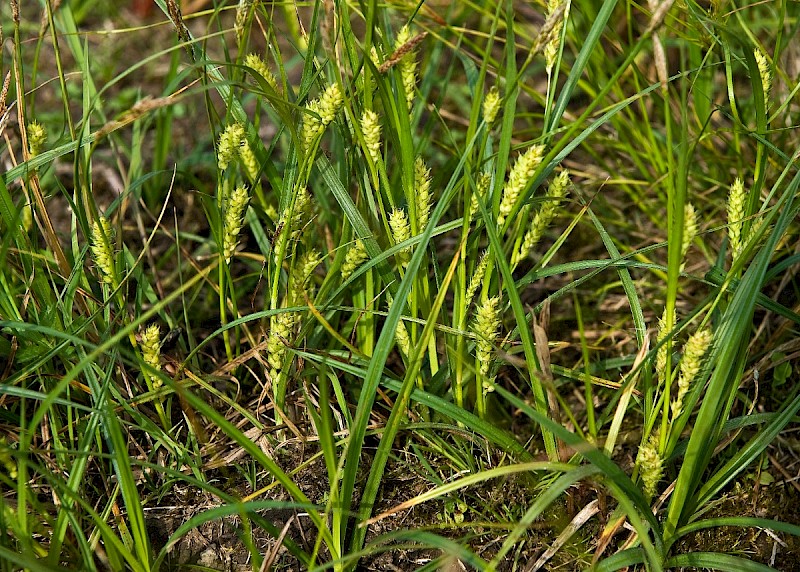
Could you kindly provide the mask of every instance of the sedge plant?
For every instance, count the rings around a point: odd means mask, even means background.
[[[765,356],[786,348],[800,320],[795,310],[769,296],[792,282],[800,180],[790,106],[797,80],[781,68],[792,15],[777,5],[724,9],[723,3],[552,0],[534,7],[506,0],[477,3],[218,3],[206,11],[186,15],[174,0],[160,0],[152,50],[110,71],[103,49],[143,32],[126,24],[107,34],[86,1],[28,5],[12,0],[0,24],[11,48],[1,55],[0,132],[4,137],[0,183],[0,331],[2,427],[0,438],[0,569],[164,570],[196,531],[235,521],[238,553],[251,569],[355,570],[414,548],[436,555],[420,569],[455,566],[494,571],[521,564],[540,570],[578,552],[582,568],[598,570],[695,568],[773,570],[722,545],[687,553],[682,547],[702,530],[734,526],[797,535],[800,529],[779,516],[713,515],[711,509],[767,452],[800,411],[798,392],[776,384],[768,391],[769,412],[747,415],[761,403],[750,385]],[[158,539],[158,513],[185,486],[206,502]],[[526,492],[518,498],[473,503],[480,487],[502,488],[511,479]],[[437,515],[405,524],[394,516],[427,507]],[[397,486],[396,467],[414,467],[414,487]],[[566,517],[539,534],[535,522],[555,513]],[[416,491],[396,501],[391,488]],[[168,70],[159,82],[143,72]]]

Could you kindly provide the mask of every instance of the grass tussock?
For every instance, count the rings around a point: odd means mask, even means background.
[[[0,570],[330,569],[511,570],[797,570],[800,521],[789,507],[796,502],[797,337],[798,197],[795,7],[788,3],[575,1],[519,2],[191,2],[156,0],[155,12],[89,0],[38,3],[13,1],[2,13],[0,230]]]

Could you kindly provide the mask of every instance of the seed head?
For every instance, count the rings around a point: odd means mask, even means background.
[[[691,203],[686,203],[684,210],[684,225],[682,247],[682,253],[681,258],[684,260],[690,246],[697,234],[697,219],[695,209]],[[682,270],[685,262],[681,266]]]
[[[396,330],[396,339],[397,345],[401,351],[406,356],[411,356],[411,340],[404,322],[401,318],[398,322]],[[390,310],[394,302],[391,295],[387,293],[388,303],[388,310]]]
[[[362,240],[357,239],[347,251],[341,270],[342,281],[347,280],[355,271],[359,267],[366,261],[369,257],[364,244]]]
[[[644,494],[651,499],[655,494],[663,473],[663,460],[658,452],[658,439],[656,434],[651,435],[646,444],[641,446],[638,453],[636,463],[639,468]]]
[[[237,40],[237,44],[240,48],[244,40],[244,36],[246,28],[246,24],[252,10],[254,0],[239,0],[237,8],[234,27]]]
[[[418,225],[420,234],[425,229],[428,223],[432,204],[430,169],[426,165],[422,158],[419,155],[415,160],[415,168],[416,212],[419,223]]]
[[[512,211],[521,192],[527,185],[541,161],[544,153],[544,147],[541,145],[532,145],[524,154],[520,155],[512,168],[506,185],[504,189],[497,222],[498,226],[502,226],[506,218]]]
[[[334,120],[336,114],[343,104],[343,96],[337,84],[331,84],[318,99],[313,100],[306,105],[306,112],[303,116],[302,136],[305,149],[310,149],[317,140],[324,132],[325,128]]]
[[[473,218],[478,210],[478,196],[485,199],[488,190],[491,182],[491,176],[487,173],[481,172],[477,178],[476,183],[476,191],[471,195],[470,214],[470,219]]]
[[[289,206],[285,208],[278,220],[275,233],[277,237],[273,246],[274,260],[276,265],[281,263],[280,257],[286,246],[290,237],[295,240],[301,239],[304,222],[311,211],[311,197],[306,187],[304,186],[297,189],[293,207]]]
[[[322,262],[322,257],[318,251],[312,249],[302,255],[292,270],[291,283],[289,293],[293,302],[302,303],[305,295],[313,296],[313,287],[309,287],[309,281],[315,269]]]
[[[271,86],[275,91],[279,91],[277,81],[275,77],[264,60],[256,54],[252,53],[245,56],[244,65],[250,68],[252,68],[253,72],[265,80],[267,84]]]
[[[320,117],[324,126],[328,125],[334,120],[337,113],[343,103],[343,97],[338,85],[334,83],[327,88],[319,100],[319,111]]]
[[[678,381],[678,392],[674,400],[671,405],[673,418],[677,417],[682,410],[684,397],[688,392],[701,367],[703,358],[713,339],[713,335],[710,329],[707,328],[696,332],[690,337],[685,346],[680,368],[680,375]]]
[[[145,363],[152,368],[156,370],[161,370],[160,357],[160,330],[159,326],[155,324],[151,324],[141,332],[141,340],[140,345]]]
[[[303,225],[311,210],[311,196],[305,186],[298,188],[293,207],[291,210],[291,218],[289,218],[290,211],[288,206],[284,211],[283,215],[280,218],[279,226],[288,224],[288,229],[293,238],[299,238]]]
[[[655,369],[658,379],[662,382],[666,382],[667,363],[670,357],[668,353],[668,344],[665,343],[657,349]],[[670,332],[668,328],[667,320],[666,307],[659,321],[658,326],[658,332],[656,338],[657,345],[662,343],[666,339]],[[674,326],[675,320],[675,315],[673,311],[672,323]]]
[[[27,126],[27,136],[30,156],[33,157],[37,156],[46,142],[47,136],[46,129],[38,121],[32,121]]]
[[[754,54],[757,64],[761,80],[764,95],[765,105],[768,101],[772,83],[772,73],[770,64],[765,54],[760,48],[755,48]]]
[[[559,203],[566,193],[569,185],[569,174],[567,170],[564,170],[555,178],[548,188],[548,192],[542,205],[539,211],[535,214],[529,230],[524,237],[520,250],[512,258],[512,265],[516,265],[528,255],[528,254],[539,241],[555,215],[556,209]]]
[[[375,45],[372,45],[370,51],[370,59],[375,67],[378,68],[381,64],[381,58]]]
[[[239,151],[239,157],[250,182],[255,183],[259,170],[258,162],[254,153],[247,139],[243,136]]]
[[[408,49],[401,58],[399,64],[404,91],[406,98],[408,109],[411,110],[415,95],[417,62],[416,59],[416,53],[414,49]],[[398,33],[395,50],[399,50],[413,40],[411,32],[406,25]]]
[[[727,210],[728,234],[732,256],[732,260],[735,261],[741,253],[743,247],[742,236],[743,223],[745,216],[745,209],[746,195],[742,180],[737,177],[730,189]]]
[[[764,235],[758,236],[765,224],[765,219],[759,214],[752,222],[746,238],[743,242],[742,249],[744,249],[744,244],[749,244],[756,240],[762,241],[764,239]]]
[[[498,88],[494,85],[487,93],[484,99],[482,107],[482,112],[484,120],[487,126],[491,126],[499,112],[501,101]]]
[[[22,211],[22,215],[21,226],[25,232],[30,232],[31,228],[32,230],[34,220],[33,215],[34,215],[32,202],[27,202],[21,205]]]
[[[361,84],[364,92],[372,93],[377,85],[374,79],[374,75],[370,74],[368,83],[362,80]],[[374,44],[373,46],[372,44],[369,55],[369,58],[375,67],[378,68],[381,66],[380,58],[377,50]]]
[[[141,332],[140,346],[144,363],[151,368],[158,371],[161,371],[160,356],[160,330],[158,325],[152,324]],[[159,376],[153,375],[149,372],[145,372],[146,377],[152,379],[152,389],[158,389],[163,383]]]
[[[267,343],[267,360],[271,368],[271,374],[274,379],[282,369],[286,351],[287,344],[291,341],[293,331],[297,321],[295,312],[283,312],[272,316],[271,321],[271,328]]]
[[[488,299],[477,307],[475,318],[473,325],[473,330],[476,336],[476,361],[478,365],[481,376],[485,377],[488,375],[493,357],[494,346],[497,340],[501,322],[499,308],[500,299],[498,295]]]
[[[395,244],[401,243],[407,240],[411,237],[411,230],[407,215],[403,209],[399,208],[395,208],[390,215],[389,220],[389,224],[392,231],[392,236]],[[397,255],[398,260],[404,265],[408,262],[410,251],[410,246],[400,251]]]
[[[702,359],[710,345],[713,339],[713,335],[710,329],[705,329],[695,332],[689,339],[684,349],[684,354],[681,363],[681,375],[689,381],[693,381],[700,369]]]
[[[108,284],[115,288],[116,282],[116,275],[113,255],[111,246],[113,241],[113,230],[109,222],[104,216],[100,215],[97,221],[93,223],[91,231],[91,248],[96,265],[99,270],[101,282]]]
[[[471,278],[465,294],[465,307],[469,306],[475,294],[482,283],[490,260],[489,252],[487,249],[482,255]]]
[[[238,154],[241,143],[244,137],[244,126],[240,123],[235,123],[227,126],[224,131],[220,134],[217,153],[218,166],[220,170],[225,170]]]
[[[298,190],[295,200],[293,211],[291,227],[293,238],[298,239],[302,231],[302,226],[311,213],[312,199],[305,185]]]
[[[404,322],[400,318],[396,330],[396,342],[402,353],[406,356],[411,356],[411,340],[408,331]]]
[[[365,110],[361,120],[361,126],[368,152],[373,161],[377,164],[381,157],[381,128],[377,113],[371,110]]]
[[[223,247],[223,256],[226,262],[230,262],[233,255],[238,244],[238,239],[244,220],[244,216],[250,199],[248,191],[244,186],[240,185],[232,191],[225,207],[224,220]]]
[[[557,11],[566,0],[548,0],[547,3],[548,20],[555,17],[559,20],[554,24],[552,29],[549,34],[549,40],[544,48],[544,53],[546,65],[546,74],[550,76],[558,55],[564,23],[568,16],[569,3],[568,1],[562,15],[556,15]]]

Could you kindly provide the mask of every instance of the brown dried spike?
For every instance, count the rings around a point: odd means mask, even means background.
[[[133,122],[147,113],[153,110],[172,104],[173,102],[172,98],[153,98],[147,97],[138,102],[127,111],[122,114],[119,118],[108,122],[98,130],[97,135],[98,140],[110,133],[120,128]]]
[[[7,109],[6,101],[9,88],[10,87],[11,71],[9,70],[6,75],[3,84],[2,90],[0,90],[0,115],[2,115]],[[0,40],[2,39],[0,36]]]
[[[549,15],[540,29],[536,38],[531,48],[531,54],[537,54],[552,38],[553,33],[556,29],[557,25],[562,21],[566,8],[566,2],[561,2]]]
[[[669,80],[667,68],[666,54],[662,42],[658,33],[653,33],[653,49],[654,59],[657,75],[662,92],[666,93],[668,88],[668,80]]]
[[[8,123],[8,119],[11,114],[8,110],[8,106],[6,104],[6,97],[8,97],[8,89],[11,84],[11,71],[9,70],[6,74],[6,78],[3,82],[3,88],[0,92],[0,136]]]
[[[424,39],[429,33],[424,31],[415,36],[395,50],[389,57],[378,69],[380,73],[384,73],[399,63],[404,56],[414,50]]]
[[[665,0],[658,5],[653,13],[651,21],[644,34],[649,34],[653,32],[661,26],[668,12],[674,3],[675,0]]]
[[[189,42],[190,38],[187,28],[183,21],[181,10],[178,4],[173,0],[167,0],[167,6],[170,18],[175,26],[179,39],[185,42]]]

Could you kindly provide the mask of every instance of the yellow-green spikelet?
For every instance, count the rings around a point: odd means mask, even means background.
[[[361,122],[361,126],[364,137],[367,150],[373,162],[378,163],[381,158],[381,129],[378,114],[371,110],[365,110],[362,116]]]
[[[746,194],[742,180],[737,177],[730,188],[727,209],[728,236],[732,258],[733,262],[738,258],[741,253],[743,247],[742,234],[745,212]]]
[[[403,87],[408,109],[411,110],[414,101],[417,77],[416,76],[417,64],[416,57],[416,53],[413,49],[407,51],[400,60],[399,67],[401,75]],[[400,49],[406,44],[413,39],[411,32],[408,26],[404,26],[398,34],[396,42],[396,49]]]
[[[653,434],[643,446],[641,446],[637,455],[636,463],[639,469],[644,492],[648,498],[652,498],[655,494],[657,490],[657,486],[660,481],[663,474],[663,460],[658,451],[658,439],[656,434]]]
[[[342,280],[347,280],[369,257],[364,244],[362,240],[358,239],[351,245],[346,254],[341,270]]]
[[[411,238],[411,230],[407,215],[402,208],[396,208],[390,213],[389,224],[392,231],[392,236],[395,244],[399,244]],[[410,257],[410,247],[406,247],[396,254],[398,261],[402,264],[406,264]]]
[[[223,172],[233,160],[237,157],[241,143],[244,137],[244,128],[242,124],[238,123],[234,123],[227,126],[224,131],[220,134],[218,144],[217,153],[218,167]]]
[[[489,298],[477,307],[475,318],[473,324],[473,331],[476,336],[476,361],[479,367],[480,376],[487,377],[493,360],[494,349],[501,323],[499,308],[500,300],[499,296]]]
[[[92,224],[91,233],[91,248],[94,260],[100,274],[100,281],[115,287],[116,282],[116,274],[113,253],[111,247],[113,240],[113,230],[109,222],[104,216],[100,215],[97,221]]]
[[[502,226],[506,218],[512,211],[521,192],[527,185],[541,161],[543,157],[544,149],[543,145],[533,145],[526,152],[519,156],[511,170],[506,184],[504,188],[497,221],[498,226]]]
[[[555,215],[556,208],[565,195],[567,191],[569,183],[569,174],[567,170],[564,170],[555,178],[549,187],[547,195],[539,211],[535,214],[529,229],[524,238],[520,249],[512,258],[512,264],[516,264],[527,256],[532,249],[539,241]]]
[[[415,183],[416,213],[419,223],[419,232],[422,233],[427,226],[429,220],[432,203],[430,170],[420,156],[415,159]]]
[[[243,186],[239,184],[231,193],[226,206],[224,216],[223,243],[223,258],[229,263],[233,255],[238,244],[238,238],[242,228],[247,207],[250,199],[248,190]]]

